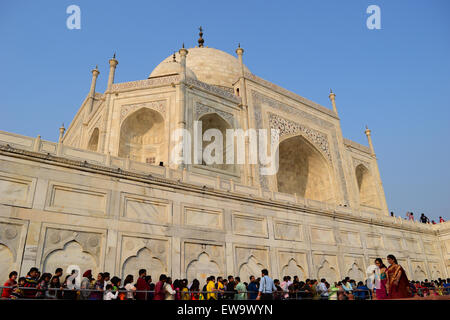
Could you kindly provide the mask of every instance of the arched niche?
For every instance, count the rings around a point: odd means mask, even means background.
[[[286,139],[280,142],[279,147],[279,168],[276,176],[278,192],[296,194],[304,198],[320,201],[331,202],[335,200],[334,192],[330,175],[330,168],[325,158],[317,148],[300,135],[297,135]]]
[[[98,270],[94,257],[90,254],[84,251],[82,247],[78,242],[74,241],[70,241],[66,243],[62,249],[58,249],[53,251],[46,256],[43,265],[43,272],[55,273],[56,268],[60,267],[65,271],[69,266],[74,265],[78,266],[82,273],[83,272],[91,268],[93,274],[100,270]]]
[[[230,124],[219,115],[216,113],[210,113],[202,115],[198,120],[202,123],[202,153],[207,146],[215,143],[219,143],[222,147],[222,163],[215,163],[208,165],[209,167],[228,171],[233,170],[232,165],[226,164],[227,146],[226,134],[226,130],[232,128]],[[215,129],[219,130],[222,136],[223,141],[216,142],[214,137],[210,141],[204,141],[203,138],[205,132],[210,129]],[[206,165],[204,158],[202,164]],[[211,154],[215,157],[215,152]]]
[[[97,128],[95,128],[92,133],[88,143],[87,149],[91,151],[97,151],[98,147],[99,135],[99,129]]]
[[[242,281],[248,281],[251,275],[252,276],[259,277],[261,273],[261,270],[265,268],[253,255],[251,255],[246,262],[241,265],[239,269],[239,275]]]
[[[290,259],[287,265],[283,266],[282,269],[281,276],[290,276],[292,277],[297,276],[302,280],[306,279],[306,275],[303,268],[297,263],[295,259]]]
[[[417,266],[415,270],[413,275],[414,277],[415,278],[411,280],[419,281],[423,281],[427,278],[425,273],[420,266]]]
[[[160,161],[165,162],[166,158],[165,154],[167,143],[165,135],[165,130],[164,119],[160,113],[154,110],[147,108],[141,108],[128,116],[121,124],[118,157],[129,158],[131,160],[153,164],[158,164]]]
[[[327,282],[331,284],[337,281],[338,278],[336,270],[334,267],[330,266],[329,262],[326,259],[319,268],[318,271],[318,278],[320,282],[320,279],[324,278],[328,281]]]
[[[18,270],[12,270],[11,267],[13,266],[14,258],[13,260],[13,255],[11,251],[7,246],[0,243],[0,278],[2,282],[1,281],[2,285],[8,278],[9,273],[13,271],[20,271]]]
[[[355,172],[359,193],[360,204],[364,206],[374,207],[378,208],[379,204],[378,197],[375,185],[374,180],[367,167],[362,164],[360,164],[356,167]]]
[[[359,267],[357,263],[353,263],[351,267],[348,271],[347,273],[348,277],[349,277],[357,282],[359,281],[363,281],[364,279],[364,274],[360,267]]]
[[[138,278],[138,271],[141,269],[146,269],[148,276],[152,276],[152,280],[157,281],[162,273],[167,275],[167,269],[164,263],[159,259],[152,254],[151,250],[146,247],[140,249],[135,256],[132,256],[125,260],[123,264],[122,271],[122,280],[129,274],[134,276],[136,282]]]
[[[187,267],[186,272],[187,280],[191,281],[195,279],[199,280],[201,284],[206,283],[206,278],[212,275],[216,276],[220,274],[220,269],[216,262],[210,259],[209,254],[202,252],[197,259],[190,262]]]

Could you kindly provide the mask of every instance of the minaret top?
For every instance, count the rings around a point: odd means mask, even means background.
[[[200,33],[199,31],[199,34],[200,38],[198,40],[199,47],[203,47],[204,45],[204,39],[202,38],[203,34],[203,30],[201,26],[199,28]]]

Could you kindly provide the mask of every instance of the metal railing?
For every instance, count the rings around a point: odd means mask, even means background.
[[[103,300],[106,290],[98,289],[86,289],[76,288],[72,289],[60,287],[60,288],[19,287],[15,286],[0,286],[0,293],[4,290],[10,290],[11,297],[7,298],[3,297],[1,299],[12,300],[16,299],[25,300]],[[273,300],[375,300],[376,293],[369,289],[354,289],[350,291],[345,290],[322,292],[318,291],[314,292],[309,290],[281,291],[272,292],[272,296]],[[170,295],[172,300],[207,300],[211,298],[215,300],[254,300],[259,291],[247,291],[242,292],[230,291],[226,291],[218,289],[213,291],[181,291],[173,290],[177,293]],[[128,300],[127,296],[133,296],[133,300],[152,300],[155,295],[155,290],[134,290],[130,291],[120,287],[119,289],[111,292],[115,294],[117,292],[117,300]],[[450,296],[450,287],[442,288],[418,288],[413,292],[413,296],[425,298],[424,297],[435,295],[438,296]],[[27,294],[26,291],[33,291]]]

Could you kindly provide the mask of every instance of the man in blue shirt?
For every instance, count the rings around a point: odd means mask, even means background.
[[[273,292],[277,290],[272,279],[268,276],[268,270],[266,269],[261,270],[262,276],[260,283],[258,295],[257,300],[273,300]]]
[[[257,298],[258,294],[258,288],[255,277],[253,275],[251,276],[250,277],[250,283],[249,283],[247,288],[248,294],[248,299],[250,300],[254,300]]]

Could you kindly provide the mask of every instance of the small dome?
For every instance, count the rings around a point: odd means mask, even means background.
[[[180,73],[181,69],[181,67],[180,63],[172,60],[168,61],[164,61],[157,66],[152,72],[149,76],[149,78],[152,77],[168,75],[173,74]],[[192,78],[197,79],[197,78],[193,71],[189,68],[186,69],[187,75],[187,76]]]
[[[188,76],[193,77],[190,73],[194,74],[194,78],[207,83],[220,86],[231,87],[238,79],[240,75],[240,64],[237,58],[223,51],[217,49],[204,47],[188,48],[188,54],[186,58],[187,74]],[[180,68],[179,62],[180,58],[178,51],[176,55],[176,62],[173,62],[173,55],[170,56],[163,60],[152,72],[150,76],[152,77],[158,75],[169,74],[169,70],[172,73],[179,73],[179,69],[175,71],[176,67]],[[245,72],[250,72],[248,68],[244,66]]]

